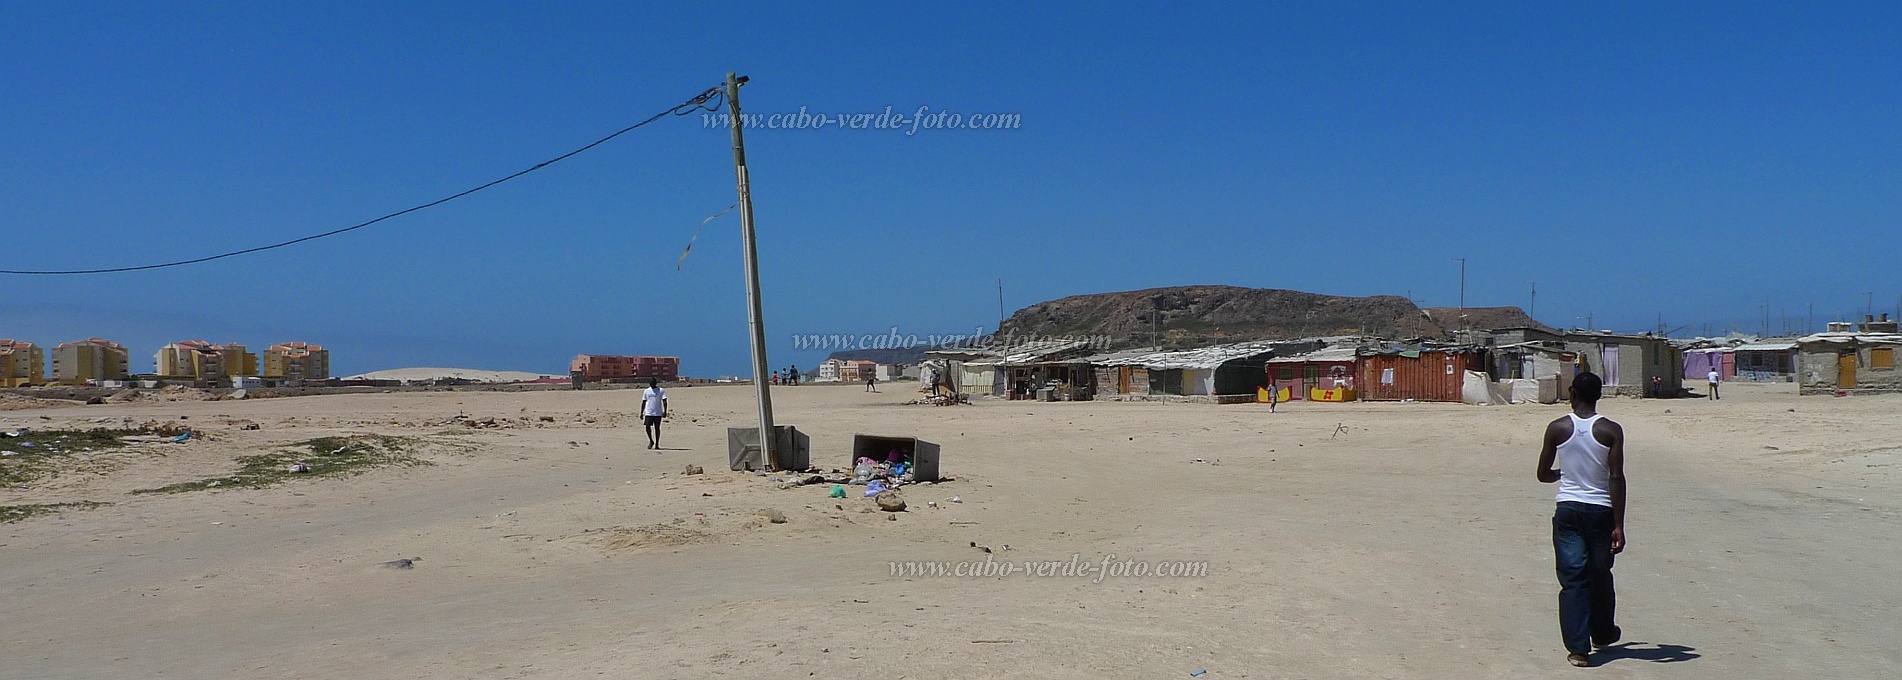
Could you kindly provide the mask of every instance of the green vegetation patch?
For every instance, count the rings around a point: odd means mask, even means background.
[[[110,503],[87,501],[57,503],[10,505],[0,506],[0,524],[18,522],[37,515],[50,514],[68,510],[88,510],[111,505]]]
[[[127,446],[126,437],[149,434],[143,431],[132,429],[60,430],[28,430],[20,431],[19,436],[6,436],[18,430],[0,430],[0,487],[18,487],[40,478],[56,474],[61,469],[61,459],[77,454]]]
[[[179,493],[219,488],[261,488],[295,478],[351,476],[379,467],[431,465],[429,461],[413,456],[411,442],[402,437],[367,436],[322,437],[290,445],[273,452],[238,458],[239,468],[230,475],[138,490],[132,493]]]

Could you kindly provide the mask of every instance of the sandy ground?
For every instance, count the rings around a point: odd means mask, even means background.
[[[1263,406],[995,402],[956,407],[901,406],[913,395],[901,383],[873,396],[852,385],[775,389],[779,418],[811,434],[815,465],[845,467],[852,433],[915,435],[942,444],[947,483],[905,488],[911,510],[888,516],[865,499],[828,500],[825,486],[780,489],[768,478],[725,470],[724,427],[751,419],[750,387],[675,388],[665,452],[644,451],[633,391],[521,393],[446,392],[92,406],[0,412],[0,428],[186,418],[213,438],[116,452],[93,469],[0,493],[0,505],[87,500],[114,505],[0,524],[0,678],[1157,678],[1207,671],[1206,678],[1639,678],[1902,677],[1902,588],[1901,397],[1796,397],[1788,386],[1726,386],[1726,400],[1608,400],[1601,409],[1628,428],[1632,547],[1619,558],[1620,617],[1629,643],[1588,671],[1563,666],[1548,527],[1553,487],[1533,481],[1538,433],[1562,406],[1476,407],[1434,404],[1289,404],[1271,416]],[[420,438],[432,466],[382,469],[348,479],[301,479],[270,488],[133,496],[127,491],[220,474],[235,457],[323,434],[375,432]],[[996,547],[992,560],[1207,562],[1204,577],[892,577],[893,560],[985,560],[971,542]],[[524,424],[515,428],[438,435],[458,412]],[[784,525],[758,520],[762,507],[784,512]],[[408,571],[381,566],[396,558],[422,558]]]

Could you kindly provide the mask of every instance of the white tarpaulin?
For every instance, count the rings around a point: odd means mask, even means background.
[[[1513,403],[1538,403],[1549,404],[1557,402],[1557,377],[1537,379],[1514,379],[1500,382],[1505,387],[1504,391]]]
[[[1474,371],[1466,371],[1463,378],[1462,393],[1462,401],[1467,404],[1474,405],[1496,405],[1510,403],[1509,399],[1501,392],[1500,388],[1483,373]]]

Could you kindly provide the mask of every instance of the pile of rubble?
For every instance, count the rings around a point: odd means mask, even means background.
[[[963,404],[968,404],[968,398],[959,394],[943,394],[939,395],[929,395],[906,402],[905,405],[921,405],[944,406]]]
[[[0,394],[0,411],[24,410],[69,407],[79,405],[80,402],[75,401],[30,397],[12,394]]]
[[[217,400],[220,396],[210,391],[177,385],[169,385],[155,390],[142,390],[131,388],[124,389],[104,398],[104,403],[170,402],[191,401],[206,401]]]

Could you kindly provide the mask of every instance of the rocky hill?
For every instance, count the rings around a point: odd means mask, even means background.
[[[1420,308],[1402,296],[1345,297],[1276,289],[1257,289],[1228,286],[1188,286],[1074,296],[1034,304],[1013,314],[1000,328],[1006,336],[1109,337],[1113,347],[1152,345],[1152,334],[1165,346],[1182,347],[1263,339],[1278,339],[1368,333],[1390,338],[1437,337],[1462,326],[1456,308]],[[1518,307],[1465,308],[1466,324],[1480,329],[1537,324]]]

